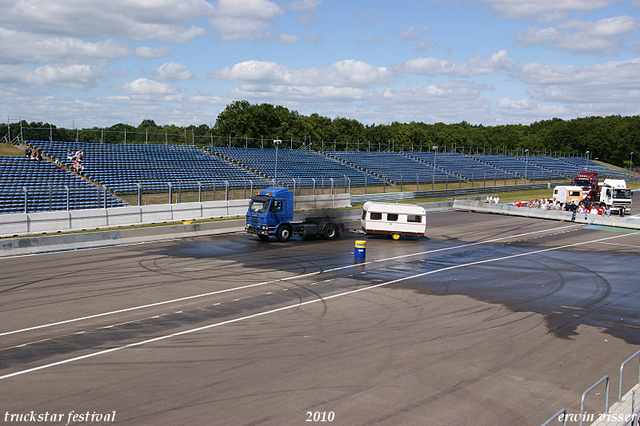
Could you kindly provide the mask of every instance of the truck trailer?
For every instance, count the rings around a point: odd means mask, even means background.
[[[309,216],[298,222],[293,222],[293,209],[294,205],[293,192],[284,187],[269,187],[257,192],[250,200],[250,204],[246,216],[246,224],[245,229],[247,233],[257,236],[262,240],[267,240],[271,237],[275,237],[280,242],[287,242],[293,234],[303,237],[313,237],[320,236],[328,240],[336,239],[344,229],[344,224],[336,223],[331,217],[319,217]]]

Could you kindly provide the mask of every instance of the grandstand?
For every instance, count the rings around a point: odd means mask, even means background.
[[[575,158],[561,158],[562,161],[574,170],[574,176],[578,174],[581,171],[587,171],[598,172],[600,178],[604,177],[617,179],[634,180],[638,178],[627,172],[611,167],[583,158],[573,157]]]
[[[46,160],[38,161],[22,157],[10,156],[0,156],[0,213],[8,213],[33,212],[57,210],[74,210],[124,206],[124,202],[107,193],[106,200],[104,191],[70,172]]]
[[[516,175],[508,171],[482,162],[470,156],[466,156],[459,153],[410,152],[404,152],[405,155],[418,159],[427,163],[432,164],[460,177],[461,179],[469,181],[473,180],[498,179],[502,180],[508,178],[512,178]]]
[[[71,168],[71,162],[67,160],[67,150],[74,152],[80,148],[84,154],[85,177],[105,186],[115,193],[136,192],[140,183],[143,191],[166,191],[170,182],[175,188],[179,186],[183,189],[196,189],[200,186],[222,186],[241,187],[250,182],[257,186],[266,186],[270,184],[267,180],[247,170],[208,154],[195,146],[183,145],[127,144],[55,142],[36,141],[25,141],[30,145],[38,148],[52,157],[67,161],[67,165]]]
[[[275,184],[300,187],[323,186],[366,187],[381,186],[385,184],[456,182],[487,180],[502,181],[513,180],[563,180],[574,177],[582,170],[597,171],[601,176],[631,180],[636,179],[631,174],[584,158],[557,158],[538,156],[515,157],[504,155],[464,155],[457,153],[422,152],[318,151],[299,149],[208,147],[203,149],[186,145],[127,144],[39,141],[25,141],[30,147],[39,149],[46,156],[41,162],[20,157],[0,157],[0,213],[35,212],[41,211],[87,209],[122,206],[127,204],[119,196],[132,193],[167,192],[171,187],[185,191],[212,188],[224,188],[236,188],[263,187]],[[79,149],[83,150],[85,171],[82,177],[71,172],[72,164],[67,158],[69,151],[73,153]],[[59,158],[67,168],[60,168],[52,163]]]
[[[545,179],[567,179],[566,175],[557,171],[548,169],[529,160],[528,157],[513,157],[505,155],[471,155],[470,157],[474,158],[486,164],[509,172],[515,175],[528,180]]]
[[[318,184],[322,181],[328,183],[332,178],[335,185],[345,187],[349,185],[357,186],[366,185],[381,185],[384,181],[369,171],[365,171],[312,150],[260,148],[205,147],[209,150],[224,159],[240,164],[244,167],[288,185],[295,178],[298,185],[307,186],[313,186],[313,178]]]
[[[451,182],[460,180],[460,176],[454,174],[442,168],[435,167],[431,164],[399,153],[391,152],[359,151],[327,151],[325,154],[351,165],[375,174],[397,185],[402,183],[437,182],[443,182],[447,181]]]

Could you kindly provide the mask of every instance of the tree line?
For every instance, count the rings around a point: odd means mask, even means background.
[[[364,125],[356,120],[343,117],[330,118],[314,114],[306,116],[282,106],[265,103],[255,105],[243,100],[231,103],[219,114],[213,127],[205,124],[182,127],[173,125],[160,126],[150,119],[145,119],[137,126],[121,123],[105,128],[66,129],[42,122],[22,122],[5,124],[0,130],[0,139],[10,134],[12,139],[21,132],[24,139],[119,143],[154,143],[273,148],[273,140],[282,140],[282,148],[304,148],[332,150],[391,151],[411,150],[426,151],[437,149],[441,152],[445,151],[491,153],[531,152],[552,155],[559,153],[576,153],[619,166],[630,167],[634,153],[639,164],[640,162],[640,116],[626,116],[586,117],[567,120],[556,118],[535,122],[528,125],[516,124],[489,126],[471,124],[465,121],[453,124],[436,123],[430,124],[419,122]]]

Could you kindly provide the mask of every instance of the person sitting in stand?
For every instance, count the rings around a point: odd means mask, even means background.
[[[42,156],[39,151],[36,147],[32,154],[32,159],[34,159],[38,161],[42,160]]]
[[[82,174],[84,172],[84,168],[80,162],[80,160],[76,158],[73,163],[74,168],[75,170],[78,174]]]
[[[81,149],[78,149],[75,153],[75,157],[79,160],[83,160],[83,153]]]
[[[76,156],[69,151],[71,150],[67,150],[67,160],[71,162],[75,161]]]
[[[64,167],[60,159],[58,158],[56,158],[55,161],[56,166],[57,166],[61,169],[65,168]]]

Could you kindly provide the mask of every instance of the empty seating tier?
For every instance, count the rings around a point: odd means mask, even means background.
[[[293,178],[303,186],[312,186],[314,179],[319,186],[323,181],[325,185],[332,179],[335,185],[348,185],[359,186],[367,184],[372,185],[378,185],[383,183],[381,179],[365,171],[317,152],[310,150],[280,149],[268,148],[240,148],[218,147],[206,147],[211,151],[223,158],[237,163],[285,184],[289,184]]]

